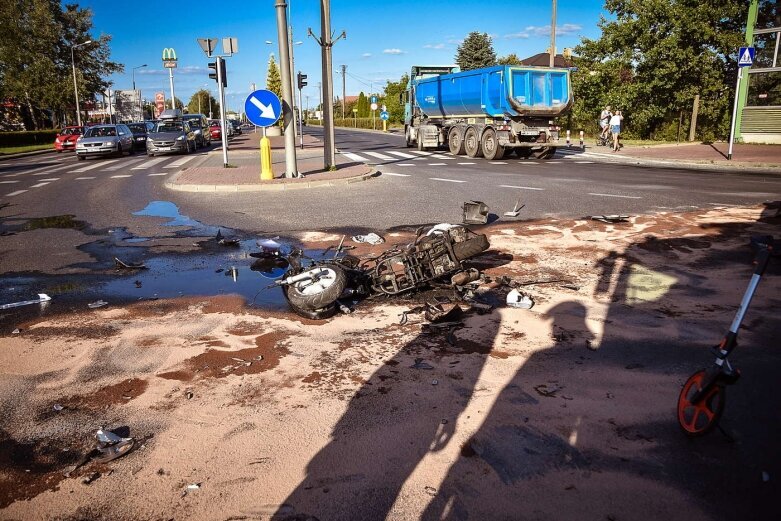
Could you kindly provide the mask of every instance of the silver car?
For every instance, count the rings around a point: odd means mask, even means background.
[[[125,151],[129,154],[133,154],[133,135],[129,128],[123,124],[108,124],[88,127],[83,134],[77,141],[75,150],[78,160],[83,160],[89,157],[95,156],[116,155],[121,156]]]
[[[196,150],[196,135],[190,127],[189,123],[180,119],[162,119],[156,123],[152,131],[148,133],[147,137],[146,146],[147,156],[153,156],[157,154],[182,153],[185,154]]]

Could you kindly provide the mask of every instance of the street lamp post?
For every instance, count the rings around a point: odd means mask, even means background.
[[[74,90],[76,106],[77,124],[81,127],[80,111],[78,93],[76,74],[74,50],[79,47],[92,43],[93,41],[89,40],[80,44],[76,44],[71,46],[72,59],[72,68],[74,84]]]
[[[131,72],[132,76],[132,82],[133,90],[135,93],[136,89],[136,85],[135,83],[134,74],[136,69],[141,68],[147,67],[147,63],[139,66],[133,67]],[[139,92],[139,106],[140,110],[141,120],[143,120],[143,108],[141,105],[141,96]]]

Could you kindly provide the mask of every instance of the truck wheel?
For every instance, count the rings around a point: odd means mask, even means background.
[[[449,149],[452,154],[457,155],[465,155],[465,150],[464,141],[462,135],[462,129],[458,127],[454,126],[450,130],[448,134],[448,139]]]
[[[289,286],[285,286],[286,296],[294,308],[299,308],[304,310],[313,311],[327,308],[339,298],[346,286],[346,274],[341,267],[335,264],[331,263],[309,268],[312,271],[324,271],[328,272],[321,276],[318,281],[313,283],[309,280],[300,281]]]
[[[477,130],[473,127],[468,127],[464,135],[464,145],[467,156],[471,158],[481,157],[482,153],[479,136]]]
[[[418,131],[416,142],[417,148],[417,150],[421,151],[425,151],[426,149],[423,144],[423,140],[420,131]]]
[[[500,160],[504,155],[504,146],[499,145],[495,130],[491,128],[487,128],[484,132],[481,139],[481,147],[485,158],[489,160]]]
[[[411,138],[411,133],[409,127],[407,127],[409,126],[405,127],[405,143],[407,148],[411,148],[413,146]]]
[[[456,257],[459,261],[462,261],[468,259],[477,255],[488,249],[491,246],[485,234],[479,234],[465,241],[453,244],[453,250]]]

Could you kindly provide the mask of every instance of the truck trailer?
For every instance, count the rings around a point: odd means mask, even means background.
[[[482,156],[490,160],[498,160],[513,152],[522,158],[532,157],[542,159],[552,157],[559,142],[559,129],[553,119],[566,113],[572,107],[572,95],[569,69],[502,65],[459,72],[455,66],[413,66],[407,88],[405,104],[405,138],[407,147],[415,146],[422,151],[446,146],[455,155],[466,155],[472,158]]]

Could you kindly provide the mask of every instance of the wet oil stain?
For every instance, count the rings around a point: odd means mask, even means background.
[[[148,381],[137,378],[131,378],[118,383],[101,388],[95,392],[87,395],[80,395],[64,398],[59,401],[60,405],[72,409],[87,409],[100,410],[104,409],[108,406],[126,403],[142,395],[148,389]]]
[[[198,221],[193,219],[188,216],[180,214],[178,206],[172,202],[164,201],[152,201],[143,209],[132,214],[138,216],[145,216],[166,218],[171,219],[163,225],[168,226],[187,226],[201,228],[205,226]]]

